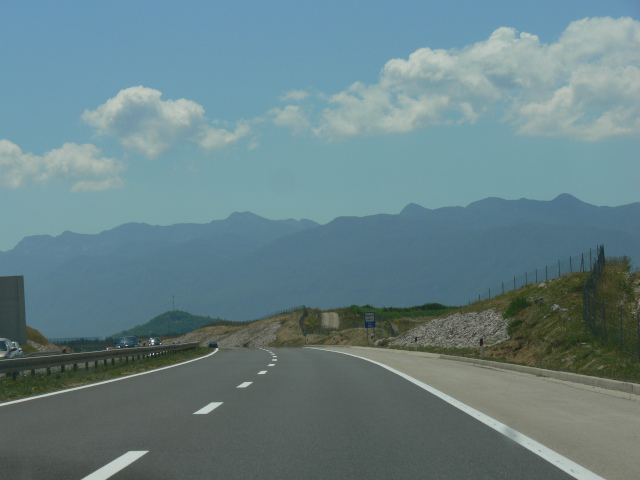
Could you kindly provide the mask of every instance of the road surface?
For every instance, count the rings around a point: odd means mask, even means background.
[[[350,479],[428,478],[447,479],[564,479],[575,478],[505,435],[401,376],[366,360],[315,349],[241,349],[221,352],[196,361],[141,376],[21,402],[0,403],[0,420],[6,435],[0,439],[0,464],[17,479],[173,479],[177,478]]]

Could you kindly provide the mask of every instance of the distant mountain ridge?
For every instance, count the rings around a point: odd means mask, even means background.
[[[0,275],[24,275],[28,323],[51,337],[108,335],[143,323],[170,308],[171,297],[175,295],[177,307],[193,314],[235,320],[248,320],[300,303],[324,309],[356,304],[400,307],[427,303],[460,304],[513,275],[574,255],[603,242],[608,255],[627,255],[637,262],[640,257],[640,202],[618,207],[596,207],[565,194],[550,201],[485,199],[463,207],[446,207],[432,210],[410,203],[397,215],[382,214],[363,217],[339,217],[323,226],[309,220],[268,220],[248,212],[232,214],[229,218],[205,224],[181,224],[163,227],[129,223],[93,236],[67,232],[57,237],[27,237],[10,251],[0,253]]]

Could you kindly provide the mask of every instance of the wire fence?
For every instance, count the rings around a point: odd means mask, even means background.
[[[562,260],[560,258],[556,263],[538,268],[513,277],[504,281],[500,284],[487,289],[484,293],[479,293],[477,299],[470,299],[468,303],[470,304],[476,301],[486,300],[507,292],[518,289],[529,284],[547,281],[577,272],[586,272],[590,271],[597,258],[597,252],[599,247],[587,251],[574,256],[570,256]]]
[[[592,334],[600,340],[617,348],[624,354],[640,360],[640,312],[633,313],[627,310],[620,305],[612,305],[598,299],[598,285],[602,271],[605,265],[604,246],[599,246],[597,259],[592,268],[590,277],[583,285],[583,318],[586,332]]]

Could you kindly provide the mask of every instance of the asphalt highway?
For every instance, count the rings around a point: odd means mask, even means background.
[[[549,461],[492,427],[405,378],[368,361],[331,352],[309,349],[244,349],[219,352],[196,361],[122,380],[23,401],[0,404],[0,423],[5,434],[0,439],[0,464],[12,479],[171,479],[250,478],[273,479],[387,479],[391,478],[450,479],[559,479],[599,477],[570,475]]]

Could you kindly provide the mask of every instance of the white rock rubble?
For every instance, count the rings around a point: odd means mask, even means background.
[[[509,339],[507,332],[508,320],[503,318],[502,313],[490,309],[479,313],[473,312],[464,314],[456,313],[444,318],[439,318],[415,328],[390,341],[389,344],[395,346],[407,346],[411,347],[416,345],[416,336],[418,346],[432,346],[450,348],[467,348],[478,347],[483,337],[485,346],[497,344]]]

